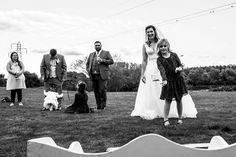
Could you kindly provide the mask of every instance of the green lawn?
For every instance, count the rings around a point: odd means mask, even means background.
[[[57,144],[67,148],[71,142],[76,141],[80,142],[85,152],[100,152],[104,151],[109,147],[121,146],[141,135],[149,133],[155,133],[163,136],[178,143],[184,143],[209,142],[212,136],[219,135],[223,137],[229,144],[236,143],[236,92],[219,92],[197,91],[190,92],[198,111],[198,119],[185,119],[182,126],[166,128],[162,126],[163,119],[145,120],[138,117],[129,117],[134,105],[135,97],[136,93],[130,92],[108,93],[108,104],[106,109],[100,112],[88,114],[66,114],[61,111],[56,111],[52,112],[46,111],[40,111],[44,97],[42,88],[31,88],[23,91],[23,107],[16,106],[10,107],[8,103],[1,103],[0,108],[0,157],[26,157],[26,146],[29,139],[49,136],[53,138]],[[95,101],[93,93],[89,93],[89,106],[95,106]],[[0,97],[9,96],[9,92],[4,88],[0,88]],[[64,105],[70,105],[67,92],[64,92]],[[73,99],[74,92],[69,92],[71,102]]]

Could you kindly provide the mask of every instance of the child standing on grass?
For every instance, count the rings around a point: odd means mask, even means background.
[[[176,53],[170,51],[170,45],[167,39],[163,39],[159,42],[158,47],[159,51],[158,54],[159,56],[157,60],[157,64],[161,74],[162,80],[162,85],[163,85],[161,94],[160,99],[165,100],[164,111],[164,126],[169,126],[170,124],[168,120],[168,116],[172,99],[175,99],[177,104],[177,110],[179,118],[177,122],[177,124],[181,124],[183,123],[182,118],[182,110],[183,112],[182,103],[182,96],[187,93],[187,89],[183,76],[180,74],[183,69],[182,65],[179,58]]]
[[[89,108],[87,103],[88,99],[88,96],[85,90],[86,89],[86,85],[85,82],[81,81],[79,81],[77,85],[77,93],[75,94],[74,103],[68,107],[66,108],[65,112],[68,113],[89,113]]]

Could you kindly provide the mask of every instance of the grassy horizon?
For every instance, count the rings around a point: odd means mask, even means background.
[[[0,156],[8,157],[22,157],[26,156],[26,152],[27,140],[42,137],[52,137],[57,145],[68,148],[72,141],[76,141],[80,142],[85,152],[104,152],[109,147],[115,147],[124,145],[135,138],[144,134],[152,133],[159,134],[173,141],[181,144],[188,143],[208,143],[213,136],[218,135],[222,136],[229,144],[236,143],[236,92],[221,92],[193,91],[189,93],[191,95],[198,111],[198,119],[185,119],[183,126],[165,128],[162,124],[163,119],[159,118],[152,120],[144,120],[138,117],[131,117],[130,114],[133,110],[136,92],[108,92],[108,104],[106,109],[99,112],[87,114],[66,114],[62,111],[56,111],[52,112],[46,111],[40,111],[44,97],[42,88],[30,88],[23,91],[23,107],[17,106],[10,107],[8,103],[1,103],[0,108]],[[74,99],[74,92],[68,92],[64,91],[64,105],[69,105]],[[96,106],[93,92],[88,92],[89,98],[88,106]],[[9,91],[6,91],[5,88],[0,88],[0,97],[9,96]],[[171,119],[172,122],[177,119]]]

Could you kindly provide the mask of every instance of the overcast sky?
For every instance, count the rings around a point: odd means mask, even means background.
[[[103,45],[103,49],[110,51],[112,55],[119,54],[124,61],[131,62],[141,63],[142,55],[141,51],[144,40],[144,27],[153,23],[170,42],[172,50],[178,54],[184,56],[180,58],[187,67],[213,65],[222,65],[235,64],[236,60],[236,8],[235,4],[230,6],[227,5],[236,2],[232,0],[148,0],[0,0],[0,48],[1,52],[0,65],[0,73],[6,73],[6,63],[10,60],[8,53],[15,49],[15,45],[11,43],[21,42],[23,48],[27,48],[27,54],[23,50],[22,55],[26,70],[32,72],[39,74],[39,70],[40,64],[43,54],[48,53],[51,48],[56,48],[58,52],[65,56],[68,66],[75,60],[86,56],[94,50],[93,44],[95,40],[100,40]],[[189,17],[178,19],[180,17],[200,12],[205,10],[202,16]]]

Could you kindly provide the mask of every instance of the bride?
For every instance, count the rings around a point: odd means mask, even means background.
[[[141,77],[136,98],[134,110],[132,111],[131,116],[139,116],[145,119],[150,120],[156,118],[160,118],[164,116],[164,100],[161,100],[160,97],[162,86],[161,84],[162,80],[159,69],[157,67],[157,57],[158,59],[157,50],[157,45],[160,39],[157,33],[157,29],[152,25],[150,25],[145,28],[145,33],[146,41],[143,46],[142,54],[143,56],[141,72]],[[190,118],[196,118],[197,112],[195,105],[190,95],[189,94],[182,96],[183,112],[182,116],[185,118],[187,117]],[[175,101],[172,101],[170,110],[169,117],[174,117],[178,118],[178,115]]]

